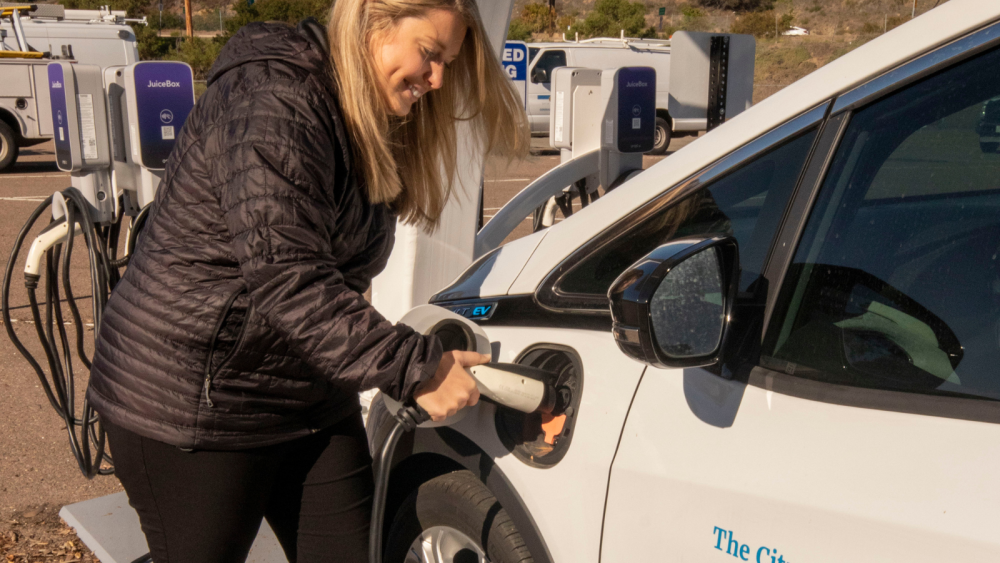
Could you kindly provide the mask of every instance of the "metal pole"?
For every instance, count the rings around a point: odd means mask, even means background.
[[[913,0],[911,15],[911,19],[915,18],[916,1],[917,0]]]
[[[887,14],[884,15],[884,20],[883,33],[886,33],[887,31]]]

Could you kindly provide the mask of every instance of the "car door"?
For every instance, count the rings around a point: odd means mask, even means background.
[[[549,124],[552,71],[558,67],[567,66],[567,58],[566,51],[561,49],[547,49],[541,51],[533,61],[529,71],[528,94],[528,112],[532,133],[548,133]]]
[[[665,241],[696,234],[732,234],[747,248],[744,268],[759,272],[765,254],[750,252],[750,248],[768,249],[788,202],[800,171],[786,161],[804,162],[816,135],[816,126],[826,110],[821,106],[765,137],[764,147],[782,143],[784,159],[761,158],[755,166],[744,166],[724,181],[666,189],[663,194],[582,246],[578,256],[563,264],[542,284],[544,291],[535,295],[515,295],[483,300],[493,313],[480,324],[496,347],[495,358],[502,362],[521,361],[534,349],[569,350],[578,358],[582,377],[572,442],[562,459],[546,467],[524,468],[526,455],[506,455],[498,445],[494,462],[516,489],[557,561],[596,561],[599,555],[607,481],[621,431],[644,366],[622,354],[615,342],[607,314],[607,291],[613,279],[629,264]],[[487,425],[464,421],[455,427],[482,445],[497,441],[481,433]],[[733,156],[733,163],[745,161],[746,153]],[[469,312],[469,301],[459,305]],[[540,460],[536,457],[528,460],[537,466]]]
[[[764,308],[751,313],[750,343],[718,369],[645,369],[611,472],[601,560],[752,561],[759,563],[859,561],[999,561],[1000,489],[995,477],[1000,447],[1000,153],[982,151],[976,129],[984,103],[1000,94],[996,33],[979,32],[838,98],[759,281],[767,299]]]

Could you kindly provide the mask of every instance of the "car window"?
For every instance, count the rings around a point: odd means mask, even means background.
[[[531,73],[532,82],[537,83],[548,83],[551,81],[552,71],[554,68],[567,66],[567,60],[565,51],[559,50],[550,50],[541,54]]]
[[[739,245],[742,272],[740,290],[745,292],[759,278],[767,253],[816,133],[813,129],[762,155],[676,203],[585,259],[560,280],[557,290],[564,294],[606,295],[611,283],[629,266],[662,244],[682,237],[718,234],[735,236]]]
[[[529,47],[529,63],[534,60],[535,56],[536,57],[540,50],[540,48],[536,47]]]
[[[992,123],[992,99],[1000,95],[1000,51],[992,51],[910,86],[857,112],[852,118],[823,185],[781,289],[760,359],[765,367],[811,379],[858,387],[1000,399],[1000,214],[1000,159],[995,142],[998,123]]]

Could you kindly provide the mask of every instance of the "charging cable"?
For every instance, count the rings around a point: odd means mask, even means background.
[[[396,422],[386,439],[381,450],[375,480],[370,531],[369,554],[370,563],[382,563],[382,539],[384,516],[387,497],[392,459],[396,446],[403,433],[415,430],[417,426],[432,419],[429,415],[420,405],[404,407],[394,416]]]
[[[77,188],[68,188],[49,197],[36,208],[17,236],[4,274],[0,310],[8,336],[35,372],[50,404],[65,423],[71,450],[81,472],[86,478],[113,473],[113,461],[106,451],[105,434],[97,414],[85,399],[79,408],[76,402],[76,383],[73,365],[74,355],[89,370],[92,363],[84,348],[84,334],[87,329],[77,306],[70,279],[70,265],[77,235],[83,235],[89,266],[94,335],[99,331],[103,312],[111,291],[120,279],[120,268],[126,265],[133,249],[140,224],[134,220],[128,232],[127,255],[118,260],[117,253],[121,232],[121,221],[108,225],[98,225],[92,219],[90,205]],[[43,351],[47,372],[17,336],[11,320],[10,290],[17,259],[27,237],[41,216],[52,207],[53,220],[34,240],[29,250],[24,271],[25,286],[34,327]],[[69,312],[75,332],[71,339],[63,313],[63,301]],[[44,319],[37,293],[44,277]]]

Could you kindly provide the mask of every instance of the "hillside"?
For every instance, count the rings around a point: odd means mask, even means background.
[[[666,8],[661,37],[679,30],[723,32],[732,30],[735,23],[745,18],[756,17],[766,22],[778,17],[789,25],[803,27],[811,33],[807,36],[780,36],[775,40],[773,29],[767,24],[767,35],[757,37],[754,100],[759,101],[809,73],[883,33],[909,20],[914,7],[918,16],[949,0],[876,0],[776,0],[766,19],[761,16],[703,7],[704,1],[660,0],[646,0],[646,24],[660,30],[660,18],[656,15],[658,7]],[[595,0],[556,0],[556,13],[561,25],[582,21],[594,8]],[[562,31],[548,34],[535,34],[537,40],[562,40]],[[528,0],[516,0],[514,12],[515,17],[521,14]]]

